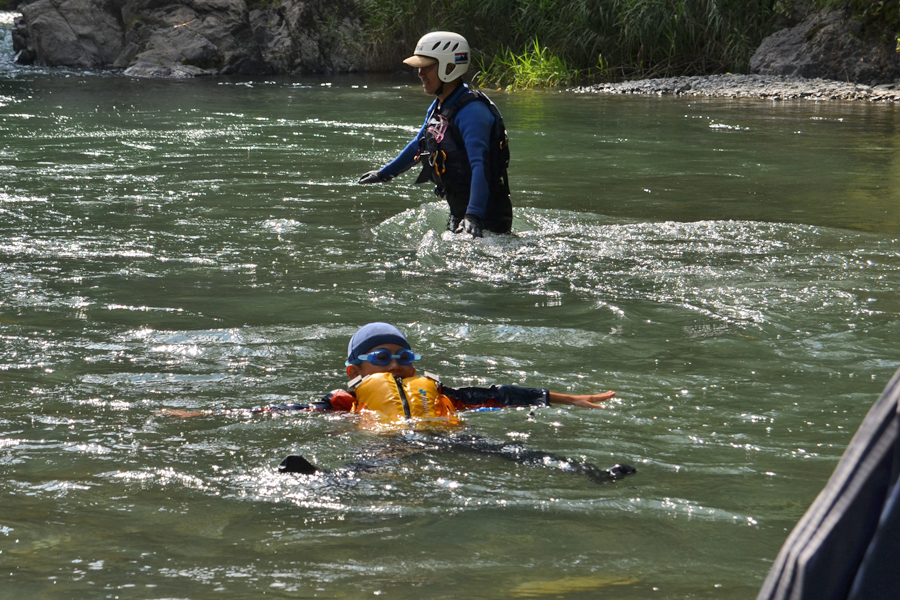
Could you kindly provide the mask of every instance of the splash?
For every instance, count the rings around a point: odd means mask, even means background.
[[[517,209],[513,235],[486,234],[484,239],[473,240],[441,229],[443,210],[440,203],[431,203],[386,220],[374,229],[375,237],[387,243],[415,248],[417,269],[451,275],[464,280],[517,286],[542,300],[544,307],[559,304],[564,293],[592,299],[598,306],[624,318],[623,304],[645,303],[671,306],[730,325],[755,327],[778,320],[774,315],[806,310],[847,310],[856,298],[842,282],[846,275],[844,254],[823,250],[821,239],[843,237],[838,233],[811,226],[740,221],[660,222],[630,223],[595,215],[553,210]],[[818,285],[808,280],[811,271],[829,284]]]

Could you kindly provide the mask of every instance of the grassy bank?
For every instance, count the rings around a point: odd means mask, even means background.
[[[527,86],[553,82],[565,84],[579,81],[603,81],[677,75],[702,75],[726,72],[745,72],[750,58],[764,36],[773,31],[773,17],[784,2],[777,0],[363,0],[373,56],[387,66],[407,55],[420,35],[430,30],[445,29],[463,33],[476,51],[483,82],[502,85]]]

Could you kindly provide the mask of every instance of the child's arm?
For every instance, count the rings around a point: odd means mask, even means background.
[[[517,386],[501,385],[488,388],[478,387],[451,388],[447,386],[442,386],[442,393],[450,398],[457,410],[470,410],[484,408],[522,407],[527,406],[547,406],[549,403],[548,390],[527,388]]]
[[[287,404],[273,405],[262,407],[231,409],[222,409],[194,411],[178,409],[160,409],[156,414],[160,416],[179,418],[190,418],[199,416],[220,414],[221,415],[252,415],[261,413],[278,412],[301,410],[331,410],[326,408],[319,408],[318,403],[300,404],[293,403]]]
[[[155,413],[159,416],[178,418],[189,418],[211,414],[212,414],[212,411],[193,411],[178,409],[162,409]]]
[[[157,415],[178,418],[189,418],[212,414],[252,414],[300,410],[317,411],[347,411],[351,410],[355,396],[343,390],[334,390],[318,401],[302,404],[295,403],[274,405],[244,409],[233,409],[194,411],[175,409],[163,409],[158,411]]]
[[[602,403],[614,397],[615,393],[613,390],[598,394],[586,395],[572,395],[549,392],[549,400],[550,404],[565,404],[583,407],[584,408],[607,408]]]
[[[555,404],[564,404],[588,408],[605,408],[604,402],[614,397],[616,392],[608,391],[600,394],[582,395],[573,395],[550,392],[546,390],[503,385],[487,388],[471,387],[454,389],[444,386],[442,392],[451,399],[458,410],[475,409],[485,407],[502,407],[543,406]]]

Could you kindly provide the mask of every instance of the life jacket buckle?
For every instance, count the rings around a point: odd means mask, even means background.
[[[447,155],[445,151],[441,149],[431,153],[429,157],[429,165],[434,168],[436,173],[439,177],[446,173],[446,165]]]

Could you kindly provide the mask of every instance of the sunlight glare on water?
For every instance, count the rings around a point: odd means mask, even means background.
[[[787,533],[821,488],[869,407],[897,367],[900,260],[895,108],[884,106],[588,96],[551,92],[493,93],[511,131],[514,234],[473,240],[448,233],[444,205],[408,175],[382,186],[356,186],[358,175],[393,158],[421,123],[428,101],[410,78],[346,77],[315,79],[155,81],[17,66],[0,66],[0,207],[5,225],[0,247],[0,480],[0,575],[8,597],[248,598],[261,596],[342,598],[376,594],[396,597],[753,598]],[[380,436],[339,415],[222,411],[312,400],[345,384],[346,342],[359,325],[387,320],[404,329],[427,369],[452,386],[507,383],[574,393],[617,390],[605,411],[558,408],[468,413],[464,432],[491,444],[524,446],[595,465],[634,464],[637,475],[600,485],[561,460],[528,466],[426,435]],[[332,473],[285,476],[275,466],[293,452]],[[212,412],[186,420],[163,416],[162,408]]]

